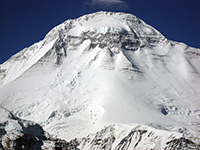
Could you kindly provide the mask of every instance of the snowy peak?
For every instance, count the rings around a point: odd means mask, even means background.
[[[0,66],[0,82],[1,106],[9,110],[14,116],[37,123],[53,136],[58,138],[75,141],[75,145],[84,149],[103,149],[104,146],[108,149],[123,149],[123,147],[139,149],[145,144],[149,147],[156,149],[170,148],[174,146],[180,148],[181,143],[186,143],[185,146],[198,147],[200,137],[199,130],[200,105],[199,100],[200,94],[199,90],[200,86],[200,49],[191,48],[184,44],[168,40],[155,29],[131,14],[106,12],[97,12],[97,13],[86,15],[74,20],[68,20],[54,28],[47,34],[43,40],[21,51]],[[124,140],[129,138],[130,142]]]
[[[86,15],[77,19],[73,20],[68,20],[60,25],[52,29],[46,36],[43,40],[37,43],[15,55],[5,63],[0,66],[0,70],[1,84],[5,84],[19,77],[30,68],[40,60],[48,55],[52,55],[53,58],[51,58],[53,62],[59,64],[62,59],[62,57],[67,55],[67,50],[77,50],[77,46],[87,42],[88,49],[97,47],[110,49],[111,52],[115,52],[119,53],[122,49],[131,50],[135,50],[141,47],[157,45],[155,44],[162,41],[166,39],[157,31],[153,28],[149,26],[141,20],[134,16],[130,14],[121,13],[103,12],[97,12],[97,13]]]

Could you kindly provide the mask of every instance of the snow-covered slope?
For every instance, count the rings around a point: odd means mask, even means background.
[[[43,40],[30,47],[23,50],[10,58],[10,59],[0,66],[0,105],[22,120],[29,120],[38,124],[53,137],[68,140],[76,141],[77,145],[80,149],[124,149],[125,147],[129,149],[165,149],[187,147],[189,146],[196,149],[200,143],[199,131],[200,127],[200,70],[199,66],[200,62],[200,50],[189,47],[182,43],[173,42],[168,40],[156,30],[138,18],[130,14],[106,12],[97,12],[97,13],[86,15],[74,20],[68,20],[50,31]],[[10,119],[0,118],[1,124]]]

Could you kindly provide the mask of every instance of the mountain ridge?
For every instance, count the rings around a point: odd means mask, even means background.
[[[87,15],[74,20],[68,20],[54,28],[47,34],[43,40],[21,51],[6,62],[0,66],[0,75],[1,81],[0,85],[1,102],[1,106],[9,110],[16,116],[25,120],[36,122],[46,131],[51,135],[69,141],[76,138],[80,139],[79,144],[84,149],[107,149],[111,148],[122,149],[127,146],[130,149],[134,147],[140,149],[144,140],[141,140],[144,134],[147,139],[146,148],[151,147],[157,149],[166,147],[171,148],[174,146],[180,148],[180,143],[184,141],[188,144],[199,146],[199,129],[200,124],[198,120],[200,116],[199,101],[200,72],[198,65],[200,62],[200,50],[188,47],[184,44],[167,40],[161,33],[138,18],[130,14],[123,13],[101,12]],[[135,137],[137,135],[140,137],[135,144],[127,143],[122,146],[116,145],[120,140]],[[105,129],[106,142],[94,141],[94,135],[99,138]],[[122,137],[116,129],[117,134],[112,134],[110,129],[121,128],[126,132]],[[119,138],[117,143],[113,144],[113,138]],[[157,135],[151,138],[150,131]],[[169,137],[164,137],[164,132],[169,133]],[[84,140],[88,134],[89,140]],[[83,144],[83,141],[90,143],[91,144]],[[111,139],[106,136],[111,134]],[[175,131],[175,135],[170,133]],[[155,140],[152,144],[151,140]],[[178,145],[174,144],[178,141]],[[103,145],[107,142],[107,146]]]

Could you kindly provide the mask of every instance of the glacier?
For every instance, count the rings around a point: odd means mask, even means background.
[[[1,147],[5,149],[10,147],[16,148],[17,144],[21,149],[23,145],[23,140],[32,139],[29,145],[24,145],[25,148],[40,149],[53,149],[61,147],[64,149],[90,149],[94,150],[127,149],[200,149],[200,143],[200,70],[199,66],[200,62],[200,49],[190,47],[183,43],[175,42],[167,39],[158,31],[134,15],[125,13],[103,12],[104,11],[86,15],[76,19],[66,21],[52,29],[43,39],[29,47],[22,50],[0,65],[0,135]]]

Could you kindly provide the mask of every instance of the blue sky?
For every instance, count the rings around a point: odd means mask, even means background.
[[[26,47],[28,47],[38,41],[42,40],[44,37],[52,28],[68,19],[71,19],[79,17],[85,14],[103,10],[110,11],[116,11],[127,12],[135,15],[140,18],[148,24],[152,26],[162,33],[168,39],[185,43],[190,46],[200,48],[200,0],[0,0],[0,46],[1,44],[0,53],[0,63],[2,63],[14,54]]]

